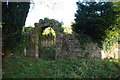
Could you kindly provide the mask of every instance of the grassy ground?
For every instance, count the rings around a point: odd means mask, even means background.
[[[119,73],[120,75],[120,62],[117,62],[117,60],[111,59],[102,60],[96,59],[88,59],[70,60],[52,61],[47,61],[39,59],[35,59],[31,58],[16,56],[9,56],[7,59],[3,60],[3,78],[115,78]]]

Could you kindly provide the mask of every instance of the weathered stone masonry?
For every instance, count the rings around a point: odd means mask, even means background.
[[[28,45],[29,45],[27,51],[26,50],[27,54],[26,52],[27,56],[38,58],[40,57],[40,56],[39,52],[40,53],[39,49],[38,45],[39,47],[39,36],[45,28],[50,27],[51,27],[55,30],[56,34],[56,54],[60,54],[61,48],[61,43],[62,45],[61,41],[63,40],[60,39],[61,33],[62,28],[61,30],[61,24],[60,23],[56,23],[52,22],[53,23],[49,22],[51,23],[47,22],[46,22],[41,19],[41,20],[38,21],[40,22],[35,24],[35,28],[33,30],[31,34],[31,39]]]
[[[39,36],[45,28],[50,27],[55,31],[56,35],[56,40],[55,49],[56,51],[55,60],[70,59],[85,58],[105,58],[107,57],[120,58],[120,54],[119,51],[113,51],[119,48],[118,47],[114,49],[112,47],[112,49],[109,54],[105,53],[102,49],[98,47],[97,43],[93,43],[92,41],[87,43],[83,46],[84,48],[84,49],[80,47],[81,43],[79,43],[78,38],[77,40],[74,34],[64,34],[62,31],[60,23],[55,23],[51,22],[53,23],[45,22],[44,20],[40,20],[38,24],[37,22],[35,25],[35,27],[32,32],[30,36],[31,38],[31,39],[28,45],[28,49],[26,51],[27,56],[34,57],[34,58],[38,58],[40,57],[39,44],[39,40],[40,42]],[[117,46],[117,43],[116,44]]]

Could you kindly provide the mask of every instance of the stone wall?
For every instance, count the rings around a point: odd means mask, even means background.
[[[75,37],[74,35],[68,34],[64,34],[63,36],[62,34],[61,43],[61,51],[58,55],[57,53],[58,58],[56,59],[75,59],[80,55],[82,54],[79,54],[80,50],[79,48],[80,48],[79,44],[80,45],[78,41]]]
[[[62,30],[61,25],[59,22],[55,21],[52,20],[52,23],[51,20],[45,20],[40,19],[39,22],[40,23],[35,23],[35,27],[30,34],[30,40],[27,46],[26,45],[27,49],[25,47],[25,51],[23,51],[27,53],[23,53],[27,55],[26,56],[37,58],[41,57],[40,56],[40,52],[39,43],[41,40],[40,36],[38,35],[41,35],[44,29],[48,27],[50,27],[54,29],[56,33],[56,54],[60,54],[61,48],[60,49],[61,45],[61,39],[60,38]]]
[[[84,49],[79,46],[81,45],[78,40],[79,39],[76,39],[74,34],[65,34],[61,36],[61,50],[60,48],[61,52],[60,50],[59,54],[56,54],[57,56],[56,60],[57,59],[70,59],[85,58],[100,58],[101,57],[101,53],[100,55],[101,51],[100,48],[96,45],[98,44],[91,43],[87,43],[84,48]]]
[[[104,51],[100,48],[99,48],[97,43],[94,43],[88,39],[86,43],[85,40],[86,39],[88,38],[86,38],[80,42],[75,36],[75,34],[65,34],[63,33],[61,28],[59,24],[60,23],[52,23],[44,22],[44,20],[40,20],[39,23],[37,23],[30,36],[31,38],[31,39],[28,45],[26,50],[25,51],[27,55],[32,57],[39,58],[40,54],[39,43],[39,34],[41,34],[42,28],[48,26],[49,28],[49,26],[53,28],[56,34],[55,47],[56,53],[55,59],[57,60],[66,59],[70,59],[87,58],[108,58],[106,57],[111,58],[109,57],[116,58],[120,58],[120,54],[118,50],[119,50],[118,47],[118,43],[117,43],[114,45],[113,45],[112,49],[108,51]],[[81,39],[87,36],[84,36],[80,37]],[[83,44],[84,42],[84,46]]]
[[[26,53],[24,53],[25,55],[30,57],[39,58],[39,49],[38,45],[39,39],[38,33],[36,29],[37,28],[33,28],[32,33],[31,32],[29,36],[30,38],[30,39],[28,43],[28,44],[25,49]]]
[[[94,58],[101,58],[99,59],[108,58],[115,58],[119,59],[118,58],[120,59],[120,54],[118,50],[119,50],[118,47],[118,43],[115,43],[112,48],[112,49],[108,51],[104,51],[99,47],[97,43],[93,43],[92,41],[89,41],[83,45],[81,45],[83,44],[79,42],[78,39],[77,40],[74,34],[61,34],[61,36],[59,36],[58,40],[60,43],[59,42],[59,46],[58,48],[60,49],[56,49],[56,60],[69,59],[74,59],[87,58],[91,58],[89,59]],[[83,47],[80,47],[81,46]]]

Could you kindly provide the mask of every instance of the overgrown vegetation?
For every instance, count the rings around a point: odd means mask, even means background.
[[[87,43],[93,42],[91,38],[91,37],[86,34],[80,34],[74,33],[76,37],[79,41],[80,42],[80,46],[84,51],[85,49],[85,47]]]
[[[41,39],[44,40],[49,40],[56,39],[56,34],[54,30],[51,28],[49,27],[45,29],[42,34]]]
[[[64,31],[63,32],[67,34],[72,34],[73,33],[72,26],[62,26],[62,27]]]
[[[115,28],[111,29],[113,30],[108,30],[108,28],[105,32],[106,34],[106,38],[103,38],[105,39],[101,41],[102,45],[102,48],[105,50],[110,50],[114,43],[119,42],[119,35],[120,31],[118,27],[117,29]]]
[[[99,44],[99,46],[105,50],[110,49],[110,48],[113,44],[114,42],[118,42],[118,34],[120,23],[120,10],[119,8],[120,2],[79,2],[81,1],[77,2],[78,9],[75,15],[76,19],[75,18],[75,23],[71,26],[73,26],[74,33],[75,32],[89,35],[92,39],[93,40]]]
[[[52,61],[46,61],[41,59],[37,59],[31,58],[23,57],[12,55],[8,57],[7,58],[7,59],[3,61],[3,78],[115,78],[119,75],[120,67],[120,62],[116,61],[118,60],[112,59],[101,60],[97,59],[86,59],[70,60]]]
[[[2,36],[3,46],[2,50],[3,48],[4,55],[8,55],[6,54],[10,52],[15,52],[14,49],[20,44],[21,38],[21,33],[23,25],[24,27],[25,22],[30,6],[30,2],[21,2],[23,3],[19,2],[11,2],[7,1],[9,2],[2,2],[2,23],[5,23],[3,24],[2,25]]]
[[[3,22],[4,24],[2,25],[4,38],[3,41],[3,53],[10,53],[3,61],[3,66],[2,64],[3,70],[3,78],[115,78],[119,76],[120,74],[120,61],[117,59],[106,59],[102,60],[98,59],[85,59],[67,60],[63,60],[55,61],[55,56],[56,56],[54,48],[50,47],[45,48],[41,46],[41,43],[39,39],[39,43],[40,59],[31,58],[22,56],[19,56],[23,53],[25,46],[30,46],[29,44],[31,40],[32,42],[31,35],[33,28],[31,27],[23,27],[30,5],[30,3],[14,3],[6,2],[2,4],[3,10]],[[74,25],[73,26],[73,30],[79,34],[74,33],[76,37],[77,37],[81,44],[80,45],[81,48],[85,49],[85,44],[90,42],[93,41],[97,41],[103,49],[110,49],[110,46],[114,43],[118,41],[120,42],[120,37],[118,37],[119,33],[120,33],[119,29],[120,23],[120,15],[118,14],[120,10],[119,6],[120,3],[109,3],[102,2],[98,3],[86,3],[86,5],[85,5],[81,3],[77,3],[77,4],[80,9],[78,9],[76,16],[76,21]],[[39,35],[40,39],[46,40],[50,40],[56,38],[56,36],[54,30],[47,25],[48,26],[42,27],[43,32],[44,33]],[[62,28],[59,28],[55,27],[58,31],[63,32],[67,34],[73,34],[72,31],[71,26],[67,27],[63,26]],[[39,20],[44,22],[47,24],[49,22],[53,25],[53,24],[57,24],[61,27],[61,23],[54,19],[44,18],[43,20],[41,19]],[[35,25],[40,25],[39,23],[35,23]],[[19,15],[18,16],[19,13],[23,13]],[[6,51],[10,51],[11,52],[6,52]],[[0,26],[1,28],[1,23]],[[5,37],[10,37],[8,38]],[[21,53],[19,54],[16,53]]]
[[[31,26],[32,27],[28,26],[30,27],[23,27],[21,35],[21,39],[19,43],[19,45],[18,45],[14,48],[14,52],[16,52],[16,54],[23,54],[24,48],[27,47],[31,39],[30,34],[32,33],[33,27]]]

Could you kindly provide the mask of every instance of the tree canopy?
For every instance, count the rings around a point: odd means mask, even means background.
[[[2,2],[2,23],[3,21],[2,28],[3,32],[2,30],[3,35],[2,33],[3,38],[3,51],[5,51],[4,49],[11,50],[18,45],[19,41],[20,43],[22,29],[25,23],[26,19],[30,6],[30,2]]]
[[[114,2],[77,2],[78,9],[75,15],[76,19],[75,17],[75,23],[71,26],[73,26],[73,30],[74,32],[86,34],[92,37],[94,41],[95,39],[96,41],[101,40],[105,40],[107,36],[109,31],[114,31],[118,29],[118,25],[120,25],[119,21],[118,21],[120,17],[118,17],[120,14],[119,6],[120,2],[112,3]]]

